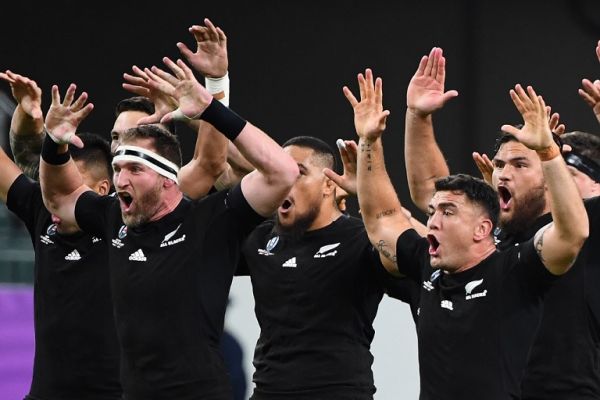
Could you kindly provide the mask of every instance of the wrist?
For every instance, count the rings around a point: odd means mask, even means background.
[[[70,154],[68,150],[68,145],[64,144],[59,144],[54,141],[48,133],[44,139],[42,147],[41,156],[44,161],[49,164],[54,165],[61,165],[67,163],[70,159]]]
[[[551,160],[561,155],[561,151],[559,147],[556,143],[553,143],[549,146],[541,149],[537,149],[536,152],[542,162]]]
[[[241,132],[248,122],[245,120],[214,98],[207,108],[199,117],[201,119],[211,124],[226,137],[233,142]]]
[[[230,82],[228,72],[226,72],[225,75],[219,78],[205,77],[205,86],[208,92],[224,105],[227,107],[229,106],[229,102]]]
[[[407,116],[417,119],[425,120],[430,119],[431,119],[433,113],[420,110],[416,108],[408,106],[407,109]]]

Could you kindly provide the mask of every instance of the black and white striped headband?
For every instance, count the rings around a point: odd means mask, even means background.
[[[114,167],[115,162],[123,161],[138,162],[152,169],[159,174],[173,181],[178,184],[177,176],[179,169],[177,165],[152,151],[141,147],[126,145],[122,145],[117,148],[112,163]]]

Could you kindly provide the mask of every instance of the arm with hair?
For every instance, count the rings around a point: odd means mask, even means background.
[[[540,158],[545,182],[550,198],[553,222],[540,229],[534,237],[534,245],[541,260],[550,272],[557,275],[567,272],[575,260],[589,233],[589,226],[588,217],[582,199],[561,155],[560,148],[554,143],[546,112],[544,100],[529,85],[526,92],[520,85],[516,85],[515,90],[511,90],[510,95],[516,107],[523,117],[525,124],[521,130],[509,125],[503,125],[502,130],[514,135],[522,144],[537,152]]]
[[[411,197],[415,205],[423,212],[427,212],[428,204],[435,190],[433,185],[437,179],[449,175],[449,170],[446,161],[435,139],[432,117],[433,113],[444,106],[447,101],[459,94],[455,89],[444,93],[445,77],[445,60],[443,56],[442,49],[434,47],[429,55],[422,57],[418,69],[409,84],[407,91],[407,107],[405,123],[405,159],[407,176]]]
[[[357,193],[362,217],[370,240],[379,252],[384,266],[389,273],[398,274],[396,255],[396,243],[399,236],[404,232],[412,227],[409,220],[402,210],[400,202],[385,168],[381,136],[385,128],[386,121],[389,111],[384,111],[382,104],[382,80],[378,77],[374,84],[371,70],[367,69],[365,75],[359,73],[358,80],[360,91],[360,103],[354,96],[348,88],[344,86],[344,94],[354,109],[354,121],[356,130],[359,137],[357,161]]]
[[[183,119],[195,119],[199,118],[209,122],[225,136],[231,140],[248,162],[255,166],[256,170],[243,178],[241,183],[242,191],[247,201],[256,212],[263,216],[270,216],[281,203],[294,183],[299,173],[297,164],[278,144],[262,131],[250,123],[245,121],[216,100],[203,86],[198,83],[191,70],[183,61],[179,60],[175,63],[164,57],[164,62],[180,80],[176,87],[169,89],[171,95],[179,101],[179,109],[164,116],[161,122],[168,122],[174,118]],[[148,84],[155,85],[161,84],[151,79]]]
[[[43,121],[43,116],[41,108],[41,90],[33,80],[8,70],[4,73],[0,73],[0,78],[9,82],[14,99],[18,102],[12,117],[9,137],[11,149],[16,163],[21,170],[29,177],[35,180],[39,180],[39,159],[42,143],[44,138]]]
[[[40,163],[40,182],[45,206],[53,214],[59,217],[63,225],[78,228],[75,217],[75,207],[77,200],[82,193],[90,189],[85,185],[76,164],[68,154],[68,143],[78,146],[83,148],[83,143],[74,133],[81,122],[91,111],[93,107],[92,103],[85,104],[87,100],[87,95],[84,91],[77,100],[73,101],[76,88],[72,83],[67,91],[63,102],[61,102],[57,85],[52,87],[52,103],[46,117],[45,124],[48,130],[42,151],[42,159]]]

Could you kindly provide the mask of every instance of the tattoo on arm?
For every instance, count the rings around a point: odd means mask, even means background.
[[[10,131],[10,144],[15,163],[23,172],[28,177],[35,180],[39,180],[39,166],[41,149],[43,141],[45,135],[39,135],[35,134],[31,135],[17,135]]]
[[[396,213],[396,209],[388,209],[390,210],[385,210],[380,212],[376,214],[376,219],[379,219],[383,217],[389,216],[395,213]]]
[[[540,259],[543,263],[545,263],[545,259],[544,259],[542,254],[543,246],[544,236],[546,232],[549,227],[549,225],[548,225],[544,227],[536,234],[534,241],[534,246],[537,253]]]
[[[392,253],[393,252],[389,250],[389,246],[385,240],[379,240],[379,241],[376,246],[378,251],[385,257],[391,261],[395,264],[397,264],[397,259],[396,255]]]
[[[361,152],[366,152],[367,162],[367,170],[370,171],[372,170],[371,150],[371,144],[369,143],[362,143],[361,146]]]

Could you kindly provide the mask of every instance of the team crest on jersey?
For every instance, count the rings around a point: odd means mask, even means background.
[[[338,250],[333,250],[336,249],[340,244],[340,242],[336,243],[327,245],[321,247],[314,256],[314,258],[323,258],[331,256],[335,256],[337,254]]]
[[[472,292],[476,289],[480,289],[480,287],[483,283],[484,279],[478,279],[480,280],[475,280],[470,282],[465,285],[465,300],[469,300],[477,298],[484,297],[487,295],[487,290],[479,291],[474,293]]]
[[[49,225],[46,232],[48,236],[51,236],[56,234],[57,230],[57,225],[54,223],[53,223]]]
[[[127,235],[127,227],[126,225],[122,225],[118,233],[118,238],[120,239],[124,239]]]

